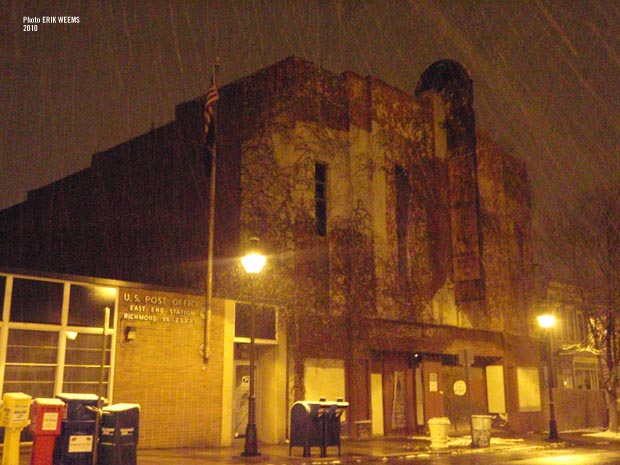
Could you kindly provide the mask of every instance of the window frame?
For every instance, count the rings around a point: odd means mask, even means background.
[[[0,353],[4,354],[0,368],[0,396],[5,390],[5,375],[7,366],[11,369],[20,367],[45,368],[53,367],[53,379],[45,379],[35,380],[42,385],[53,384],[53,396],[65,392],[64,385],[72,382],[65,379],[66,356],[68,348],[67,339],[70,334],[87,335],[103,336],[103,327],[89,327],[72,325],[68,324],[70,291],[72,285],[85,286],[85,285],[103,288],[114,289],[116,293],[110,312],[108,326],[105,331],[106,343],[106,362],[104,366],[106,373],[104,382],[105,388],[104,394],[108,399],[112,398],[113,392],[116,331],[112,322],[116,321],[119,294],[117,288],[98,283],[90,283],[17,274],[1,273],[4,280],[4,295],[2,311],[0,318]],[[60,321],[56,323],[45,323],[14,321],[10,319],[14,279],[22,279],[62,284],[62,306],[60,314]],[[12,331],[38,331],[55,334],[55,358],[54,363],[41,363],[15,360],[7,363],[7,357],[9,353],[9,342]],[[93,370],[93,363],[73,363],[72,368],[84,367]],[[22,390],[23,383],[15,382],[10,379],[9,384],[15,384],[16,389]],[[95,382],[89,379],[86,383],[94,386]]]

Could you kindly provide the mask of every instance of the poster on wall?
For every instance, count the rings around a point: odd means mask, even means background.
[[[438,392],[438,374],[436,373],[429,373],[429,392]]]

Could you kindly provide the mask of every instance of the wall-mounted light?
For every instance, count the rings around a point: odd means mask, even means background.
[[[65,332],[67,339],[71,340],[75,340],[76,339],[78,334],[77,331],[65,331]]]
[[[137,332],[137,328],[134,326],[126,326],[124,330],[124,337],[126,342],[131,342],[136,339]]]

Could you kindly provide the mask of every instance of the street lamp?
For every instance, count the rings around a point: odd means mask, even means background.
[[[548,384],[549,406],[549,435],[548,439],[551,441],[557,441],[559,438],[555,416],[555,409],[553,395],[553,389],[555,376],[553,362],[552,346],[553,328],[556,324],[556,320],[554,316],[550,314],[545,314],[537,317],[537,320],[540,327],[547,331],[548,365]]]
[[[261,455],[258,451],[256,422],[255,417],[255,389],[254,385],[255,381],[254,376],[255,354],[255,332],[256,328],[255,321],[254,288],[254,275],[261,272],[266,262],[266,258],[261,252],[259,246],[259,239],[254,237],[249,240],[250,247],[245,256],[241,258],[242,265],[247,273],[251,275],[252,285],[252,292],[250,306],[250,318],[251,322],[250,335],[250,369],[249,390],[248,413],[248,421],[246,429],[244,452],[240,455],[244,456],[251,457]]]

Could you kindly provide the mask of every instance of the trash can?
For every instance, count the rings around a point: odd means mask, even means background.
[[[449,429],[451,424],[449,419],[445,417],[433,417],[428,420],[428,425],[432,448],[438,448],[447,447]]]
[[[472,447],[476,447],[481,448],[490,446],[492,415],[472,415],[471,419],[472,429]]]
[[[139,432],[139,422],[140,404],[121,403],[108,406],[102,409],[97,459],[97,465],[137,465],[137,448]]]
[[[347,402],[338,401],[340,402],[331,403],[328,408],[324,416],[324,436],[323,449],[324,457],[327,453],[327,447],[332,446],[338,446],[338,456],[341,456],[341,442],[340,438],[341,430],[341,419],[342,415],[348,406]]]
[[[55,396],[65,403],[65,416],[61,425],[61,433],[56,437],[54,449],[53,465],[92,465],[93,459],[93,450],[97,416],[96,409],[99,397],[93,394],[76,394],[62,393]]]
[[[290,429],[289,456],[293,447],[303,447],[303,457],[309,457],[311,454],[311,447],[321,447],[321,452],[323,455],[323,444],[324,428],[323,417],[326,411],[326,407],[320,402],[297,401],[291,408],[290,417]]]

